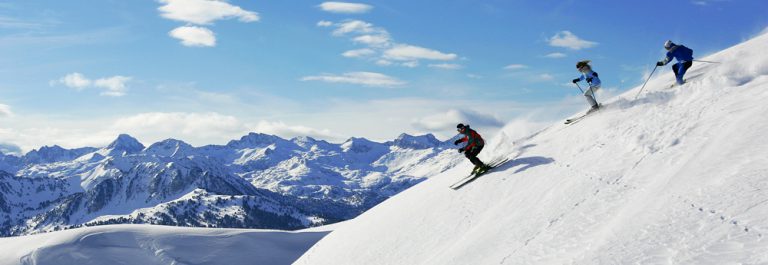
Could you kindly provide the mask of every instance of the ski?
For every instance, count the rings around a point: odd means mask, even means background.
[[[566,124],[572,124],[577,122],[583,119],[589,115],[599,111],[599,110],[603,108],[603,106],[604,105],[600,104],[598,109],[593,111],[589,111],[583,115],[572,118],[566,119],[567,120],[563,123]]]
[[[509,158],[500,158],[502,159],[497,159],[487,164],[490,168],[485,171],[477,173],[475,172],[472,173],[468,176],[463,178],[449,187],[452,189],[457,190],[463,186],[473,181],[477,178],[491,171],[499,166],[504,164],[511,160],[513,160]]]
[[[566,124],[571,124],[579,121],[588,115],[590,114],[586,114],[572,118],[566,119],[567,120],[563,123]]]

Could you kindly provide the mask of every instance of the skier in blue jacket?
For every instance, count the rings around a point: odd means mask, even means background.
[[[597,110],[599,106],[594,96],[595,91],[601,87],[601,82],[596,72],[594,72],[589,64],[590,60],[586,60],[577,62],[576,67],[581,74],[580,77],[572,80],[573,83],[577,83],[581,81],[586,81],[590,87],[583,94],[586,98],[587,102],[590,104],[591,108],[587,113]]]
[[[673,71],[676,77],[677,84],[681,85],[685,83],[683,77],[687,70],[692,66],[693,56],[693,51],[689,48],[683,45],[678,45],[669,40],[664,43],[664,48],[668,51],[665,58],[661,61],[657,62],[657,66],[663,66],[670,62],[673,58],[677,60],[677,63],[672,66]]]

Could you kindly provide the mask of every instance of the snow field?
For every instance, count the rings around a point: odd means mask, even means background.
[[[0,238],[0,264],[7,265],[15,264],[30,265],[67,265],[140,264],[144,265],[225,264],[289,264],[296,259],[308,248],[328,232],[319,230],[309,232],[288,232],[272,230],[190,228],[146,225],[108,225],[75,229],[21,237]]]

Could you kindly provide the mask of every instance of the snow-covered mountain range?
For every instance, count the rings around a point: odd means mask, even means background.
[[[403,134],[393,141],[381,143],[354,137],[339,145],[307,137],[285,139],[271,135],[252,133],[226,144],[195,147],[178,140],[170,139],[155,143],[147,147],[129,135],[121,135],[106,147],[67,149],[57,146],[39,148],[20,157],[0,154],[0,235],[18,235],[88,225],[123,223],[141,223],[189,226],[288,229],[297,229],[350,219],[397,193],[458,164],[463,158],[453,150],[451,141],[441,141],[430,135],[414,136]]]

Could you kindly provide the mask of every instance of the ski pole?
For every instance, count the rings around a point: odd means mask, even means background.
[[[700,60],[694,60],[692,61],[698,62],[709,63],[716,64],[720,64],[721,62],[708,61]]]
[[[578,88],[581,92],[583,95],[584,92],[581,87],[580,87],[578,83],[574,83]]]
[[[658,67],[658,65],[656,65],[650,74],[648,78],[643,85],[640,90],[637,94],[635,98],[635,101],[639,95],[640,95],[647,83],[650,79],[653,74]]]

